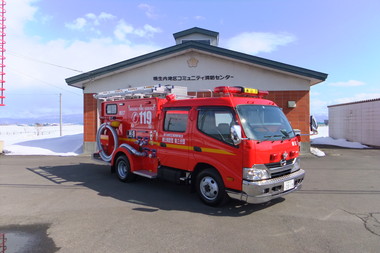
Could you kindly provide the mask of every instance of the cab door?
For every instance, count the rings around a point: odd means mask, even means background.
[[[191,158],[198,163],[203,163],[208,164],[215,168],[220,173],[227,188],[237,189],[241,189],[242,167],[242,145],[234,145],[231,138],[230,131],[232,125],[236,124],[236,116],[234,110],[229,107],[214,106],[210,107],[199,107],[196,121],[196,127],[193,128]]]
[[[159,131],[158,142],[158,147],[157,156],[161,165],[169,167],[181,169],[185,170],[189,170],[189,134],[189,115],[190,107],[172,107],[170,108],[165,108],[162,123],[160,127],[161,131]]]

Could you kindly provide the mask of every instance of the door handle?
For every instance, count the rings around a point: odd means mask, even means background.
[[[193,150],[197,152],[202,152],[202,149],[200,147],[196,146],[195,147],[194,145]]]

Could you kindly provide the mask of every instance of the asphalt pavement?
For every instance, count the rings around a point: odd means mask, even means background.
[[[92,161],[88,156],[68,157],[40,156],[0,156],[0,233],[5,233],[7,249],[5,253],[16,252],[203,252],[373,252],[380,252],[380,149],[367,149],[359,150],[322,147],[327,156],[323,157],[303,156],[301,164],[307,173],[302,190],[264,204],[254,205],[232,200],[221,207],[208,207],[201,203],[196,195],[186,186],[155,180],[141,179],[132,183],[123,183],[117,180],[115,175],[110,173],[108,166]]]

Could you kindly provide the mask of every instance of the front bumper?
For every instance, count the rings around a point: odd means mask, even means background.
[[[228,195],[232,198],[244,201],[248,203],[256,204],[261,203],[267,202],[271,200],[282,196],[297,190],[301,189],[303,180],[305,175],[305,171],[301,169],[290,174],[275,178],[266,180],[252,182],[244,180],[243,179],[242,192],[227,191]],[[294,180],[294,187],[288,190],[284,191],[284,182]]]

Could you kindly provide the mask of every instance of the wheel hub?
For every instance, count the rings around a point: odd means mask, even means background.
[[[200,189],[202,194],[206,199],[213,200],[217,197],[218,193],[218,185],[216,181],[211,177],[207,176],[208,177],[204,177],[201,182]]]
[[[124,162],[120,162],[118,165],[118,171],[120,176],[124,178],[125,178],[127,173],[126,164]]]

